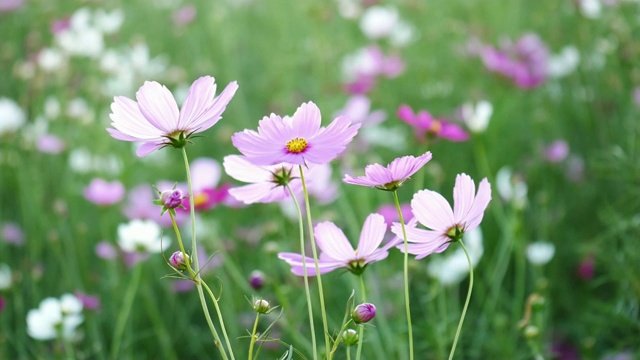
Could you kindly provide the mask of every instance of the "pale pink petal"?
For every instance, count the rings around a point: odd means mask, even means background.
[[[286,262],[292,266],[291,272],[298,276],[304,276],[304,266],[301,254],[291,253],[279,253],[278,257]],[[340,268],[346,265],[343,262],[334,260],[319,260],[318,265],[321,275]],[[317,276],[314,259],[307,257],[305,257],[307,272],[307,276]]]
[[[288,195],[287,189],[281,186],[276,186],[276,184],[265,182],[261,182],[233,188],[228,190],[229,194],[239,201],[241,201],[246,204],[261,203],[267,203],[281,200],[287,197]]]
[[[314,227],[315,234],[317,245],[323,252],[332,258],[340,261],[347,262],[354,259],[356,254],[352,246],[340,228],[338,228],[333,222],[321,222]]]
[[[453,191],[454,209],[454,223],[458,224],[465,218],[474,202],[475,192],[475,185],[472,179],[466,174],[462,173],[457,175]]]
[[[128,98],[120,96],[116,96],[113,103],[111,105],[111,111],[110,118],[112,121],[112,126],[122,133],[142,140],[148,140],[158,138],[164,134],[162,130],[153,126],[144,116],[140,111],[138,103]]]
[[[474,229],[479,225],[482,220],[485,211],[491,199],[491,188],[488,181],[485,177],[479,184],[478,191],[472,206],[468,213],[463,220],[465,224],[465,231],[470,231]]]
[[[226,173],[233,178],[239,181],[250,183],[267,182],[273,180],[273,175],[263,167],[255,165],[247,160],[247,158],[239,155],[229,155],[224,158],[223,165]]]
[[[148,121],[157,128],[163,131],[163,133],[168,135],[177,129],[179,112],[177,104],[171,92],[164,86],[156,82],[150,81],[146,81],[137,92],[136,96],[138,103],[141,112]]]
[[[215,79],[210,76],[203,76],[194,81],[192,84],[180,110],[178,122],[175,126],[179,129],[191,129],[194,122],[200,116],[208,109],[215,96],[216,88]]]
[[[159,149],[166,145],[166,144],[159,142],[146,142],[139,146],[136,151],[136,155],[139,157],[143,157],[149,154],[154,151]]]
[[[441,231],[447,231],[451,226],[455,225],[455,222],[452,209],[444,197],[435,191],[427,190],[422,190],[415,194],[411,202],[412,212],[419,222],[428,228]]]
[[[196,132],[201,132],[215,125],[220,119],[222,114],[226,109],[226,107],[231,100],[238,88],[237,82],[233,81],[227,85],[223,91],[211,102],[209,108],[199,116],[191,121],[189,127]]]
[[[319,109],[316,104],[312,102],[303,103],[295,112],[291,120],[293,133],[297,136],[307,139],[312,137],[320,130],[321,122],[321,114]]]
[[[383,215],[373,213],[369,215],[366,219],[361,232],[357,249],[357,258],[364,258],[368,259],[370,254],[372,254],[379,246],[384,238],[387,228]]]
[[[192,186],[194,193],[199,192],[206,188],[215,188],[220,178],[221,173],[221,169],[219,164],[216,160],[208,158],[198,158],[192,162],[190,167]]]

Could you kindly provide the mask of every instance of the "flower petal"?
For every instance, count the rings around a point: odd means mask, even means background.
[[[314,227],[317,245],[327,255],[336,260],[347,262],[354,259],[356,255],[352,246],[340,228],[338,228],[333,222],[321,222]]]
[[[139,89],[136,94],[140,111],[149,122],[164,133],[164,135],[168,135],[177,129],[179,113],[177,104],[172,94],[165,86],[153,81],[146,81]]]
[[[478,191],[470,210],[463,220],[465,224],[465,231],[470,231],[474,229],[479,225],[482,220],[485,211],[491,199],[491,188],[488,181],[485,177],[479,184]]]
[[[387,228],[387,226],[383,216],[379,214],[375,213],[369,215],[366,219],[361,232],[357,249],[357,257],[367,259],[379,246],[383,241]]]
[[[428,228],[444,232],[446,231],[455,224],[453,212],[449,204],[442,195],[434,191],[428,190],[422,190],[415,194],[411,202],[412,212],[419,222]]]

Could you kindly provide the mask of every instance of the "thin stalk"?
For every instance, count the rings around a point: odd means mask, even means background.
[[[405,306],[407,322],[408,331],[409,349],[409,356],[411,360],[414,360],[413,339],[412,324],[410,310],[409,290],[408,267],[408,244],[406,232],[405,222],[402,213],[397,193],[397,191],[392,191],[395,203],[398,213],[402,229],[404,245],[404,262],[403,266],[404,282],[404,290]]]
[[[300,206],[294,193],[288,183],[286,186],[295,205],[298,212],[299,232],[301,253],[302,257],[304,282],[306,299],[308,307],[308,315],[309,319],[313,353],[314,360],[317,360],[317,353],[315,329],[314,325],[312,303],[311,299],[308,275],[307,271],[306,258],[304,239],[304,222]]]
[[[359,338],[356,355],[356,360],[360,360],[361,356],[362,346],[364,338],[364,325],[360,324],[359,327]],[[365,303],[366,301],[366,293],[365,284],[363,279],[363,275],[362,274],[358,276],[360,284],[362,296],[362,302]]]
[[[225,326],[221,311],[219,307],[218,300],[214,295],[209,287],[206,283],[202,281],[201,283],[208,293],[211,298],[218,317],[225,342],[230,352],[231,357],[233,360],[233,354],[232,349],[229,338],[227,334]]]
[[[133,275],[124,296],[123,302],[117,318],[111,350],[111,358],[115,360],[119,358],[119,352],[126,324],[130,313],[137,289],[140,283],[142,271],[142,264],[136,264]]]
[[[302,165],[299,165],[300,175],[303,188],[307,219],[309,232],[312,246],[312,250],[316,272],[316,276],[318,284],[322,319],[323,323],[323,329],[325,340],[325,348],[326,354],[330,354],[330,348],[329,333],[326,313],[325,309],[323,289],[320,271],[319,270],[319,265],[314,232],[311,214],[310,203]]]
[[[195,204],[188,158],[185,148],[182,148],[183,159],[185,166],[188,190],[189,194],[190,212],[191,224],[192,246],[192,259],[193,268],[192,272],[196,272],[193,276],[193,280],[196,286],[205,317],[216,342],[215,346],[219,346],[223,359],[227,359],[226,352],[220,341],[210,316],[202,286],[203,282],[200,276],[197,251],[196,231],[195,210]],[[233,349],[229,346],[227,340],[227,344],[231,359],[235,360],[233,353]],[[224,335],[226,333],[223,321],[220,325]],[[213,301],[217,309],[217,301]],[[220,317],[219,310],[218,313]]]
[[[454,359],[453,358],[461,330],[462,325],[464,321],[470,300],[471,294],[473,289],[474,277],[474,271],[469,254],[461,238],[459,242],[466,256],[468,262],[470,274],[470,280],[469,287],[467,295],[460,320],[458,324],[454,340],[448,360]]]
[[[251,335],[251,340],[249,350],[248,360],[253,360],[253,353],[254,345],[256,341],[257,337],[256,338],[257,327],[259,320],[261,314],[258,312],[255,319]]]

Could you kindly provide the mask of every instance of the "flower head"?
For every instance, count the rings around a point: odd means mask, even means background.
[[[427,230],[415,228],[416,221],[411,222],[406,230],[408,242],[412,242],[408,246],[408,252],[417,255],[417,260],[435,252],[442,252],[453,242],[460,240],[465,232],[475,229],[481,222],[486,208],[491,198],[491,190],[489,182],[486,178],[480,182],[477,194],[475,192],[475,185],[472,179],[466,174],[459,174],[456,178],[453,194],[454,202],[453,210],[444,197],[435,191],[427,190],[422,190],[415,194],[411,203],[412,211],[417,221],[429,229]],[[399,223],[394,223],[391,231],[399,237],[402,237],[402,231]]]
[[[352,317],[353,321],[357,324],[366,323],[373,319],[376,315],[376,308],[374,304],[368,303],[362,303],[357,306],[352,312]]]
[[[152,253],[159,252],[170,243],[169,239],[163,239],[161,233],[161,229],[158,224],[150,220],[133,220],[126,224],[120,224],[118,227],[118,243],[123,251],[131,253],[139,252],[146,253]]]
[[[383,190],[394,191],[400,187],[414,174],[424,166],[427,162],[431,160],[432,156],[431,152],[427,152],[419,157],[407,156],[397,158],[385,167],[379,164],[370,164],[365,167],[365,176],[354,177],[347,174],[344,178],[343,182],[351,184],[377,188]]]
[[[125,189],[122,183],[118,181],[109,182],[103,179],[95,178],[91,182],[84,190],[84,197],[95,204],[105,206],[114,204],[122,200],[125,194]]]
[[[136,94],[137,101],[121,96],[116,96],[111,106],[112,112],[110,116],[112,128],[107,129],[111,136],[119,140],[143,143],[136,152],[139,157],[143,157],[156,150],[166,146],[183,147],[194,134],[202,132],[216,124],[220,119],[223,112],[238,88],[237,82],[231,82],[222,92],[219,96],[215,97],[216,87],[214,77],[205,76],[194,81],[180,110],[173,96],[166,87],[156,82],[145,82]]]
[[[466,141],[469,136],[461,127],[453,123],[433,117],[430,113],[425,110],[421,110],[417,114],[407,105],[401,105],[397,112],[397,115],[400,119],[413,127],[416,132],[416,136],[420,141],[424,141],[427,136],[446,139],[452,141]]]
[[[82,309],[82,304],[80,300],[71,294],[65,294],[60,299],[52,298],[47,298],[42,301],[37,309],[28,310],[27,319],[27,332],[33,338],[39,340],[49,340],[57,338],[60,335],[67,339],[72,339],[75,335],[76,328],[83,322]]]
[[[272,165],[284,162],[297,165],[328,163],[343,152],[356,134],[361,124],[352,125],[346,117],[339,117],[326,127],[321,127],[321,116],[319,108],[312,102],[301,104],[292,117],[281,117],[275,114],[265,117],[259,122],[258,131],[248,130],[234,134],[232,138],[233,145],[251,162],[258,165]]]
[[[314,228],[318,247],[323,251],[318,261],[320,273],[323,274],[343,267],[356,274],[361,274],[369,263],[384,260],[388,255],[388,249],[396,245],[396,242],[388,243],[380,248],[387,226],[383,217],[378,214],[370,214],[364,223],[357,249],[354,249],[340,228],[331,222],[324,222],[317,224]],[[292,266],[292,273],[301,276],[305,273],[301,254],[293,253],[279,253],[278,257]],[[307,271],[308,275],[315,276],[316,272],[313,259],[306,257]]]

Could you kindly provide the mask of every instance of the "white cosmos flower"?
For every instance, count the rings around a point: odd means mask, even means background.
[[[370,6],[363,14],[360,21],[360,28],[367,37],[371,39],[378,39],[390,36],[398,23],[399,23],[400,19],[398,12],[394,7],[386,6]]]
[[[1,263],[3,264],[0,264],[0,290],[5,290],[10,288],[11,287],[12,279],[12,273],[10,267],[6,264]]]
[[[30,310],[27,315],[27,332],[33,338],[39,340],[49,340],[57,338],[61,336],[67,339],[73,339],[76,335],[76,329],[83,321],[81,301],[72,294],[65,294],[59,299],[50,297],[43,300],[40,304],[38,308]]]
[[[128,223],[118,225],[118,243],[123,251],[133,253],[133,252],[152,253],[160,252],[170,244],[170,240],[162,237],[162,231],[160,226],[152,220],[142,220],[134,219]]]
[[[464,104],[462,108],[462,117],[470,131],[476,133],[480,133],[485,131],[488,126],[491,117],[493,112],[493,107],[491,103],[485,100],[481,100],[474,105],[470,103]]]
[[[4,97],[0,97],[0,135],[7,133],[12,133],[16,131],[22,127],[26,120],[26,116],[25,112],[14,100]]]
[[[526,255],[528,260],[534,265],[544,265],[548,263],[553,257],[555,253],[555,247],[553,243],[547,242],[540,241],[529,244],[526,249]]]
[[[527,198],[528,188],[526,183],[520,176],[514,175],[509,167],[503,167],[498,172],[496,176],[496,187],[500,196],[504,201],[512,203],[518,208],[521,209],[525,207],[527,203]]]

